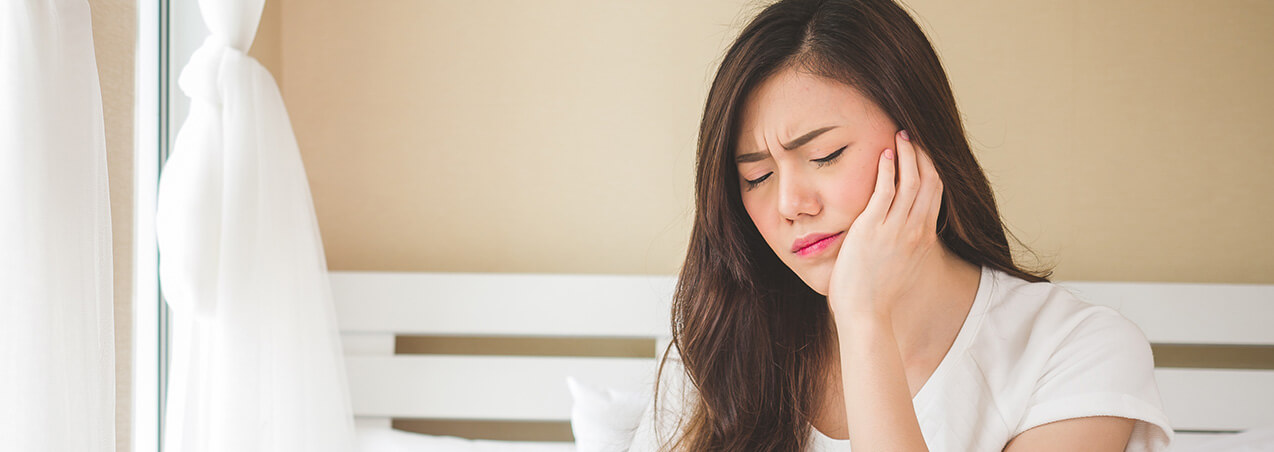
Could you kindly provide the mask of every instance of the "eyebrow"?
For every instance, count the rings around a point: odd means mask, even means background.
[[[785,150],[791,150],[804,145],[820,135],[837,127],[838,126],[827,126],[809,132],[795,139],[788,143],[780,143]],[[762,160],[770,154],[764,151],[759,151],[738,155],[736,158],[736,164],[748,163]]]

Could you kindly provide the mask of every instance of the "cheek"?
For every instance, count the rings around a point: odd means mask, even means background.
[[[765,208],[766,202],[759,196],[750,196],[745,193],[742,197],[742,201],[747,212],[751,220],[765,240],[769,243],[776,226],[775,223],[777,213],[770,209]]]
[[[774,201],[756,194],[752,196],[744,195],[743,200],[744,206],[753,223],[767,245],[779,255],[782,256],[778,242],[783,241],[779,234],[779,225],[783,221],[774,205]]]
[[[825,208],[831,216],[841,219],[851,220],[857,217],[865,208],[874,190],[877,168],[875,162],[866,163],[856,162],[856,165],[846,165],[844,171],[840,172],[825,182],[824,197]]]

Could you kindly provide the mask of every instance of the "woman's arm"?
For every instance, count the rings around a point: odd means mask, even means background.
[[[928,451],[917,419],[901,359],[901,355],[889,316],[856,316],[836,320],[840,344],[842,380],[850,439],[854,452],[891,451]]]
[[[1131,435],[1136,420],[1127,418],[1111,416],[1093,416],[1067,419],[1037,426],[1022,432],[1008,443],[1004,449],[1005,452],[1048,451],[1076,451],[1074,450],[1124,452]]]
[[[942,183],[930,158],[911,144],[905,130],[896,134],[897,168],[894,163],[894,151],[887,148],[880,158],[876,184],[868,204],[851,225],[837,257],[829,284],[828,301],[836,323],[841,359],[842,382],[851,444],[855,452],[890,451],[927,451],[915,413],[892,320],[893,308],[906,289],[918,285],[924,259],[942,246],[936,232],[936,221],[941,205]]]

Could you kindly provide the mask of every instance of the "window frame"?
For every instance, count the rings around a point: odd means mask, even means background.
[[[138,26],[135,73],[134,226],[134,267],[132,311],[131,448],[133,452],[163,452],[165,402],[168,388],[168,372],[171,355],[172,317],[162,293],[158,273],[159,257],[154,225],[159,178],[174,143],[178,126],[188,114],[189,100],[177,86],[177,75],[208,34],[199,11],[197,0],[145,0],[137,2]]]

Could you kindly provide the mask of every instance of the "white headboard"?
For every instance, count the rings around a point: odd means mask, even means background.
[[[1058,282],[1081,298],[1092,303],[1110,306],[1138,325],[1155,348],[1156,378],[1168,416],[1180,439],[1242,430],[1250,428],[1274,426],[1274,285],[1238,284],[1202,284],[1147,282]]]
[[[590,383],[634,390],[653,384],[657,361],[668,342],[668,315],[674,280],[670,277],[594,275],[331,272],[331,280],[343,341],[354,413],[363,419],[430,419],[570,422],[571,399],[564,377],[573,376]],[[395,335],[525,338],[576,338],[580,340],[646,339],[650,347],[645,357],[442,355],[394,355]]]
[[[388,423],[387,419],[510,420],[569,422],[571,398],[563,379],[568,375],[618,388],[636,388],[652,384],[657,360],[668,341],[670,299],[675,279],[671,276],[353,272],[334,271],[330,274],[344,345],[354,411],[363,421]],[[1257,427],[1274,426],[1274,285],[1199,284],[1123,282],[1059,282],[1084,300],[1116,309],[1143,329],[1156,350],[1156,375],[1167,413],[1181,441]],[[644,357],[449,355],[394,355],[395,335],[472,336],[514,338],[649,339],[653,349]],[[1234,355],[1230,363],[1198,363],[1190,354],[1216,356],[1222,352]]]

